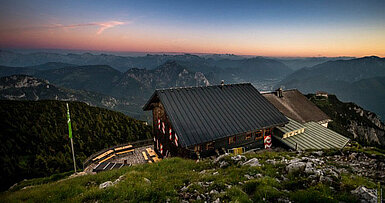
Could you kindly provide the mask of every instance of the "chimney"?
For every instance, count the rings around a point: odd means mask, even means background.
[[[283,96],[283,92],[282,88],[278,88],[276,91],[276,93],[277,97],[282,98]]]

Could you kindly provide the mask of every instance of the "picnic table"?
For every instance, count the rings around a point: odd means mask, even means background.
[[[157,156],[157,155],[153,149],[149,148],[146,149],[147,153],[151,156],[149,157],[153,157]]]

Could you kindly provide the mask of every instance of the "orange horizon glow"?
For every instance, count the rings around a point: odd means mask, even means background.
[[[24,33],[19,35],[5,36],[0,32],[0,47],[4,48],[23,49],[59,49],[78,50],[95,51],[118,52],[178,53],[227,54],[274,57],[338,57],[342,56],[359,57],[376,55],[374,56],[385,57],[385,40],[375,42],[368,40],[361,42],[360,41],[337,43],[338,42],[331,43],[297,42],[293,41],[280,44],[276,43],[247,43],[247,40],[242,40],[236,39],[232,42],[225,39],[213,39],[209,37],[206,39],[190,39],[176,40],[159,36],[153,36],[133,35],[131,36],[101,35],[85,33],[71,33],[72,31],[59,32],[51,31],[47,33],[35,32]],[[343,46],[343,44],[350,44],[350,46]]]

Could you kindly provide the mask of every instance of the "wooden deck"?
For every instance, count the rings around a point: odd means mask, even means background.
[[[153,145],[148,145],[146,146],[140,147],[120,152],[113,156],[108,156],[106,159],[102,160],[102,163],[111,163],[116,164],[114,163],[128,165],[132,165],[157,162],[161,160],[157,155],[153,149]],[[97,162],[92,164],[85,168],[84,172],[90,172],[101,163]]]

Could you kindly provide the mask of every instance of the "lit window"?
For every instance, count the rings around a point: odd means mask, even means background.
[[[196,152],[200,152],[201,150],[201,145],[196,145],[194,148],[195,153]]]
[[[210,142],[206,144],[206,150],[210,150],[214,149],[214,145],[213,142]]]
[[[245,139],[248,140],[252,138],[252,133],[247,133]]]
[[[255,140],[258,140],[263,139],[263,135],[262,131],[257,131],[255,134]]]
[[[228,140],[229,144],[231,144],[235,143],[235,139],[236,141],[235,136],[231,137],[229,137]]]

